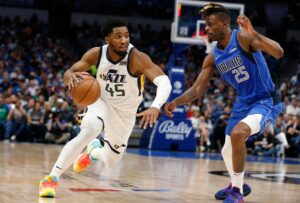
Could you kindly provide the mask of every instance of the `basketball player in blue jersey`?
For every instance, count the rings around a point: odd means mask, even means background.
[[[88,109],[83,118],[80,125],[81,131],[77,136],[65,145],[49,175],[40,181],[40,197],[54,197],[59,177],[74,162],[73,168],[75,172],[82,172],[93,162],[100,159],[107,167],[112,168],[120,161],[126,149],[128,140],[136,121],[136,116],[141,118],[140,126],[144,128],[151,127],[156,121],[161,107],[167,100],[171,91],[171,85],[169,79],[157,65],[153,63],[149,56],[135,48],[129,41],[129,33],[126,21],[115,19],[111,19],[104,24],[102,31],[107,44],[100,47],[95,47],[87,51],[78,62],[65,72],[64,77],[64,83],[71,89],[79,82],[80,78],[84,77],[84,72],[90,69],[93,65],[97,65],[97,80],[100,84],[101,88],[101,96],[96,102],[88,106]],[[157,86],[156,96],[149,109],[136,114],[138,108],[143,98],[143,91],[144,75]],[[100,141],[96,137],[104,131],[104,138]],[[80,152],[87,146],[86,150],[81,155]]]
[[[283,56],[284,51],[278,43],[256,32],[253,27],[249,19],[244,14],[238,17],[237,22],[242,30],[232,30],[230,27],[230,13],[226,8],[219,4],[211,3],[203,7],[200,12],[204,17],[206,25],[206,31],[209,42],[217,41],[217,44],[212,53],[206,56],[202,66],[202,70],[193,86],[187,90],[184,94],[176,98],[165,106],[165,110],[168,116],[173,117],[172,112],[176,107],[190,102],[198,98],[203,94],[210,79],[215,69],[218,71],[222,79],[228,83],[235,89],[237,96],[226,130],[226,138],[225,143],[222,149],[222,155],[227,169],[231,178],[231,182],[229,186],[219,191],[215,195],[216,199],[222,200],[226,203],[239,203],[244,202],[243,197],[249,194],[251,191],[250,187],[244,183],[244,170],[246,155],[246,147],[245,142],[251,135],[262,133],[268,124],[274,121],[281,111],[281,104],[277,95],[265,60],[262,54],[262,51],[278,59]]]

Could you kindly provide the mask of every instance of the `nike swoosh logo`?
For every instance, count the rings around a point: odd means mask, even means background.
[[[235,49],[237,48],[234,48],[230,50],[229,53],[231,53],[237,50]]]

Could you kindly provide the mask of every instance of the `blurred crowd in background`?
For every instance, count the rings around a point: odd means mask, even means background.
[[[0,139],[5,141],[18,142],[24,141],[29,142],[54,143],[61,144],[66,142],[79,133],[78,116],[85,107],[74,104],[68,91],[64,86],[62,78],[64,71],[72,65],[87,50],[92,47],[102,45],[104,42],[100,32],[101,26],[96,23],[92,25],[85,23],[81,25],[72,24],[72,35],[67,37],[54,37],[49,33],[48,24],[39,21],[37,16],[33,15],[30,20],[22,20],[17,16],[13,19],[0,15]],[[300,153],[300,81],[299,42],[293,38],[281,44],[285,49],[285,57],[278,61],[268,56],[266,58],[284,106],[282,113],[274,125],[270,126],[261,136],[248,142],[248,152],[255,155],[270,156],[280,156],[299,157]],[[225,138],[225,129],[236,95],[232,88],[219,79],[217,73],[211,81],[204,96],[186,106],[187,116],[191,120],[196,131],[196,138],[198,142],[197,150],[201,152],[220,152]],[[148,25],[130,25],[131,42],[139,49],[149,54],[154,62],[160,66],[166,73],[174,45],[170,40],[170,29],[163,27],[159,32]],[[184,67],[186,75],[185,82],[185,88],[189,88],[193,83],[201,70],[201,65],[205,56],[205,46],[192,45],[185,48],[181,57],[175,58],[175,65]],[[151,105],[156,91],[151,82],[146,81],[144,96],[145,98],[139,110],[143,110]],[[163,3],[167,6],[161,13],[166,14],[161,18],[168,18],[174,7],[166,1],[158,1]],[[154,6],[156,1],[133,1],[137,4],[146,4],[148,11]],[[149,15],[155,19],[155,12],[138,12],[134,15]],[[299,14],[291,12],[289,22],[295,20]],[[95,66],[89,71],[95,75]],[[282,74],[285,68],[289,69],[288,73]],[[38,6],[42,7],[41,2],[36,0]],[[74,1],[78,6],[82,1]],[[252,17],[255,23],[255,12]],[[129,0],[121,2],[134,2]],[[119,2],[113,5],[121,5]],[[298,25],[292,23],[293,27]]]

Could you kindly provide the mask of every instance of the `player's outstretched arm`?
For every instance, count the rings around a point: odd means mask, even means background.
[[[100,48],[98,47],[94,47],[86,52],[79,61],[78,61],[71,66],[64,74],[64,84],[70,89],[72,89],[76,84],[80,82],[80,80],[85,73],[86,75],[85,71],[89,70],[93,64],[94,65],[97,64],[98,59],[99,55]]]
[[[163,72],[160,67],[153,63],[149,56],[144,53],[134,49],[131,55],[131,60],[130,69],[135,75],[139,75],[143,74],[154,83],[157,87],[156,96],[150,108],[144,111],[137,114],[137,117],[141,117],[140,127],[147,128],[148,124],[151,128],[157,119],[162,105],[166,102],[170,94],[172,88],[169,79]]]
[[[200,97],[204,92],[211,77],[212,77],[214,70],[214,61],[213,52],[205,57],[202,67],[202,69],[195,82],[192,87],[191,87],[187,90],[180,96],[176,98],[172,101],[166,104],[164,109],[168,117],[173,117],[173,116],[172,112],[175,110],[176,106],[180,106],[181,105],[186,104]]]
[[[267,37],[260,34],[256,31],[254,29],[248,17],[244,15],[242,15],[237,18],[237,23],[241,26],[242,30],[243,31],[239,33],[239,40],[242,46],[242,47],[246,49],[246,51],[252,51],[261,50],[278,59],[282,57],[284,53],[284,51],[280,45],[280,44],[273,40]]]

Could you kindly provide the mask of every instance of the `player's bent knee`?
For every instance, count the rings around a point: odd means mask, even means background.
[[[78,135],[79,136],[81,136],[85,138],[89,137],[93,139],[97,137],[101,132],[101,130],[98,130],[96,129],[83,127]]]
[[[234,143],[238,143],[242,141],[246,140],[246,138],[245,133],[238,131],[232,131],[231,135],[232,145],[234,145]]]
[[[96,134],[97,137],[103,130],[103,127],[104,125],[102,120],[100,119],[95,115],[91,113],[86,113],[86,114],[83,118],[81,122],[80,129],[81,127],[81,133],[83,130],[85,135],[86,134],[88,135],[90,133],[92,137],[93,136]]]
[[[249,126],[248,125],[244,123],[241,123],[239,124],[232,130],[231,135],[231,139],[234,140],[243,140],[247,139],[250,135],[251,134],[251,130]]]

